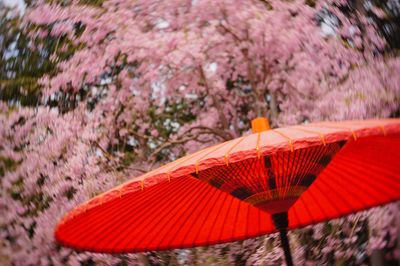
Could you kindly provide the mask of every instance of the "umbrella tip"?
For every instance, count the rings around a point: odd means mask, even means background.
[[[257,133],[265,131],[270,130],[270,127],[268,119],[264,117],[257,117],[251,121],[252,131],[253,133]]]

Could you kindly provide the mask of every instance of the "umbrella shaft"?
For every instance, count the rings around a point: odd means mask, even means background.
[[[287,230],[285,229],[281,230],[279,230],[280,238],[282,247],[284,251],[285,257],[286,262],[287,266],[293,266],[293,265],[290,248],[289,243],[287,236]]]
[[[284,251],[285,258],[287,266],[293,266],[289,243],[287,235],[288,221],[288,216],[287,212],[283,212],[285,213],[277,213],[272,215],[272,218],[275,226],[278,230],[280,235],[281,245]]]

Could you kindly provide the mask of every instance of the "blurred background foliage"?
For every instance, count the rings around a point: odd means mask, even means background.
[[[21,24],[22,17],[14,7],[7,6],[0,1],[0,49],[2,53],[0,60],[0,100],[17,104],[24,106],[35,106],[39,104],[40,94],[40,87],[37,81],[46,74],[53,76],[57,71],[57,63],[67,59],[73,55],[79,48],[73,45],[69,39],[65,36],[52,37],[49,35],[46,39],[36,38],[28,33],[38,30],[35,25],[28,25],[24,27]],[[378,52],[390,55],[399,53],[400,45],[400,14],[399,5],[393,5],[393,2],[386,0],[382,1],[374,0],[351,0],[349,5],[344,5],[338,4],[343,13],[350,17],[356,16],[361,13],[375,22],[379,29],[380,34],[385,38],[388,44],[385,50]],[[81,5],[90,5],[99,7],[103,4],[104,0],[80,0]],[[385,16],[381,17],[375,14],[370,7],[374,6],[378,7],[385,12]],[[63,0],[50,0],[46,2],[67,5],[71,1]],[[84,30],[78,23],[76,26],[76,34],[78,35]],[[311,6],[315,6],[317,0],[307,0],[306,3]],[[58,48],[65,45],[68,48],[62,53]],[[36,1],[25,1],[27,8]],[[42,30],[51,31],[51,24],[46,28]],[[269,1],[261,0],[267,3]]]
[[[55,36],[48,34],[46,38],[37,38],[38,26],[42,32],[50,32],[53,25],[41,26],[23,23],[23,16],[17,10],[0,1],[0,100],[12,108],[45,106],[58,107],[59,113],[67,113],[75,108],[81,100],[86,99],[87,109],[91,111],[101,98],[100,93],[93,97],[90,93],[90,83],[80,88],[79,93],[64,91],[58,98],[43,100],[42,86],[38,82],[45,76],[54,77],[58,72],[58,64],[70,58],[86,44],[75,44],[67,35]],[[175,265],[183,261],[206,265],[244,265],[252,255],[254,260],[267,254],[279,254],[275,249],[277,243],[273,236],[255,242],[245,241],[238,244],[242,252],[227,252],[232,248],[227,245],[223,245],[216,249],[202,248],[193,249],[189,255],[184,251],[154,252],[136,257],[121,254],[113,264],[128,265],[131,261],[152,265]],[[149,129],[135,139],[136,141],[151,142],[158,148],[152,150],[158,162],[186,154],[183,150],[164,149],[180,142],[167,142],[177,130],[178,125],[184,125],[197,119],[187,107],[191,105],[184,101],[174,103],[166,101],[164,112],[158,114],[156,105],[148,109],[149,122],[157,132],[157,137],[153,137]],[[385,49],[373,51],[388,57],[398,56],[400,51],[400,5],[393,5],[393,1],[352,0],[346,5],[334,1],[332,5],[337,5],[343,13],[360,21],[357,17],[360,13],[377,24],[380,35],[384,37],[388,44]],[[109,167],[119,172],[128,171],[133,163],[147,154],[138,154],[134,147],[138,145],[115,131],[121,141],[109,145],[101,150],[111,162],[116,153],[123,153],[118,163],[110,163]],[[48,207],[52,199],[41,192],[25,197],[21,197],[24,186],[24,179],[18,179],[7,192],[15,200],[29,207],[23,216],[34,216]],[[350,223],[350,229],[348,234],[339,231],[344,223],[320,225],[325,235],[338,235],[338,239],[346,239],[355,234],[357,239],[352,245],[364,246],[369,235],[368,226],[365,221]],[[309,228],[298,234],[292,233],[291,238],[304,245],[308,244],[317,248],[303,251],[304,257],[312,261],[321,261],[320,248],[327,244],[325,238],[315,240],[315,230]],[[13,172],[21,162],[0,156],[0,176],[2,177],[8,172]],[[121,57],[115,60],[122,62],[109,72],[104,74],[103,78],[115,78],[125,67],[132,66]],[[109,264],[108,258],[86,256],[80,261],[81,265]],[[80,4],[101,8],[105,0],[79,0]],[[324,260],[339,265],[350,265],[346,261],[338,260],[331,254],[332,258],[324,258]],[[77,22],[74,26],[76,37],[84,31],[84,26]],[[34,234],[36,223],[32,222],[26,229],[30,237]],[[75,193],[75,188],[71,186],[65,193],[66,198],[71,199]],[[70,1],[51,0],[46,2],[68,6]],[[37,186],[41,187],[48,177],[44,174],[37,181]],[[315,7],[317,0],[305,0],[306,4]],[[369,259],[366,254],[358,254],[365,257],[356,259],[368,263]],[[129,132],[134,135],[140,130],[133,125]],[[321,23],[325,14],[315,17],[316,23]],[[25,1],[26,9],[33,5],[36,1]],[[378,14],[372,10],[377,6],[384,14]],[[277,259],[271,255],[271,263],[280,264]],[[386,263],[396,263],[395,258],[388,258]],[[235,80],[227,84],[228,89],[234,86]],[[206,99],[196,99],[201,106]],[[119,113],[124,113],[125,106],[121,105]],[[261,248],[266,249],[263,254],[257,254]],[[26,121],[17,121],[15,125],[24,124]],[[225,136],[221,134],[218,140],[224,140]],[[394,252],[393,247],[384,253]],[[398,110],[391,116],[399,116]],[[242,113],[248,113],[245,106]],[[268,6],[268,1],[260,0]],[[245,116],[242,121],[249,122]],[[133,114],[134,119],[141,119]],[[193,137],[189,131],[188,138]],[[361,21],[359,28],[363,29]],[[138,170],[144,172],[144,168]]]

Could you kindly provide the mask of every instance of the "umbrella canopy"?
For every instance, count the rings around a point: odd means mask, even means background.
[[[277,231],[280,226],[293,229],[335,218],[400,199],[400,119],[334,122],[324,122],[266,130],[268,126],[263,119],[258,119],[253,126],[255,133],[216,145],[180,159],[127,182],[80,205],[65,216],[56,228],[55,235],[60,244],[80,250],[114,253],[150,251],[201,246],[246,239]],[[288,213],[286,218],[279,215]]]

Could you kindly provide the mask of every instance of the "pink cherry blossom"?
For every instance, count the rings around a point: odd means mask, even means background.
[[[164,263],[174,257],[183,264],[232,265],[278,265],[284,263],[276,234],[234,243],[189,250],[116,256],[75,251],[56,245],[53,235],[54,227],[64,214],[78,204],[131,178],[191,152],[248,133],[250,120],[260,115],[268,116],[273,126],[323,120],[357,119],[398,115],[400,100],[400,59],[384,54],[387,44],[374,23],[363,14],[346,15],[341,7],[350,3],[346,0],[320,0],[313,6],[301,1],[206,0],[202,1],[106,0],[99,6],[73,1],[60,5],[53,1],[39,1],[26,12],[24,21],[32,39],[65,36],[77,50],[69,57],[59,62],[56,53],[52,58],[57,65],[57,72],[39,79],[43,97],[37,107],[25,107],[0,101],[0,169],[5,172],[0,181],[1,241],[0,258],[13,265],[79,265],[92,261],[100,265]],[[399,204],[394,204],[291,232],[290,237],[294,258],[305,265],[332,264],[332,259],[361,265],[371,250],[385,248],[392,254],[399,254],[395,248],[399,222]],[[316,20],[328,12],[338,23],[328,21],[323,25]],[[329,35],[322,28],[329,27]],[[64,52],[68,47],[59,47]],[[378,9],[376,15],[382,15]]]

